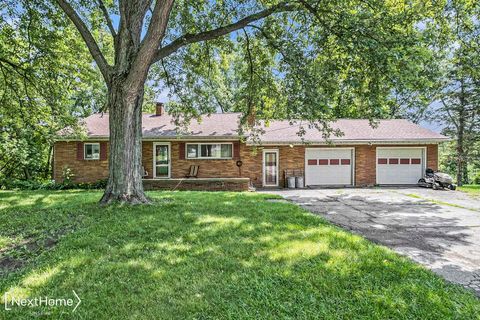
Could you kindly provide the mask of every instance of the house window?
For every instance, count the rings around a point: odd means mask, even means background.
[[[98,143],[85,143],[84,146],[84,159],[89,160],[96,160],[100,159],[100,144]]]
[[[209,144],[201,143],[195,144],[187,143],[186,146],[186,151],[187,159],[231,159],[233,155],[233,143],[225,143]]]

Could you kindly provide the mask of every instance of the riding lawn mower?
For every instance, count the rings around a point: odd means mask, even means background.
[[[424,178],[418,179],[418,186],[422,187],[433,188],[434,190],[443,189],[448,188],[446,189],[455,190],[457,185],[453,184],[453,180],[451,176],[445,173],[438,172],[434,172],[431,168],[427,168],[425,174]]]

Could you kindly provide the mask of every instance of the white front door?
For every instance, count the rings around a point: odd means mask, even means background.
[[[320,185],[350,186],[354,184],[353,178],[354,158],[354,148],[307,148],[305,151],[305,184],[311,186]]]
[[[153,143],[153,166],[154,178],[170,178],[170,172],[171,168],[170,163],[170,143],[167,142],[163,143]]]
[[[417,184],[418,180],[422,177],[425,169],[426,157],[426,147],[377,147],[376,172],[376,180],[377,184],[391,185],[402,185]]]
[[[279,186],[279,174],[278,163],[279,151],[276,149],[263,149],[263,186]]]

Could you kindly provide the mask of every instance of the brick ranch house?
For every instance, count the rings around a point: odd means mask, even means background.
[[[438,144],[449,139],[444,136],[403,119],[379,120],[377,128],[372,128],[368,120],[341,119],[331,124],[332,128],[342,130],[343,136],[331,136],[328,144],[318,129],[305,127],[305,134],[301,137],[297,134],[301,124],[292,124],[288,121],[272,121],[256,139],[243,139],[238,135],[239,113],[214,114],[203,117],[201,123],[193,120],[186,133],[179,134],[170,116],[163,111],[163,106],[159,103],[156,114],[142,114],[143,140],[142,145],[144,185],[146,189],[246,190],[249,186],[260,187],[285,187],[285,173],[304,176],[305,186],[348,186],[399,185],[415,184],[427,167],[437,170],[438,162]],[[67,167],[72,174],[74,182],[91,182],[108,178],[108,160],[109,121],[108,114],[94,114],[83,120],[87,136],[82,142],[68,136],[68,130],[61,130],[54,146],[53,176],[55,181],[62,183]],[[199,166],[197,178],[185,178],[193,164]]]

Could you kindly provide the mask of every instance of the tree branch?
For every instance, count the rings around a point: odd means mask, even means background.
[[[98,0],[99,5],[101,10],[102,11],[106,21],[108,27],[114,39],[116,38],[116,32],[111,19],[108,13],[108,11],[104,4],[102,0]]]
[[[167,0],[161,1],[157,0],[155,4],[146,35],[141,42],[135,58],[131,66],[131,72],[126,80],[132,87],[143,86],[148,70],[152,63],[152,61],[155,56],[158,46],[165,34],[171,10],[173,6],[174,0]]]
[[[451,121],[454,125],[458,132],[459,127],[457,123],[451,113],[448,106],[443,98],[440,98],[440,100],[444,107],[444,109],[446,112]]]
[[[262,19],[275,13],[282,12],[293,11],[298,8],[287,3],[281,3],[246,17],[234,23],[211,30],[194,34],[186,34],[176,39],[164,47],[158,49],[153,62],[156,62],[168,56],[184,46],[193,43],[211,40],[223,36],[232,32],[243,28],[251,23]]]
[[[110,74],[110,68],[98,45],[84,22],[69,3],[64,0],[56,0],[58,4],[65,13],[73,23],[79,31],[91,54],[98,66],[107,84],[109,84]]]
[[[252,116],[253,108],[253,104],[252,89],[253,85],[254,69],[253,60],[250,47],[250,40],[248,34],[245,29],[246,28],[242,28],[243,31],[246,38],[247,57],[249,61],[249,67],[250,77],[248,87],[249,85],[248,92],[248,114]]]

